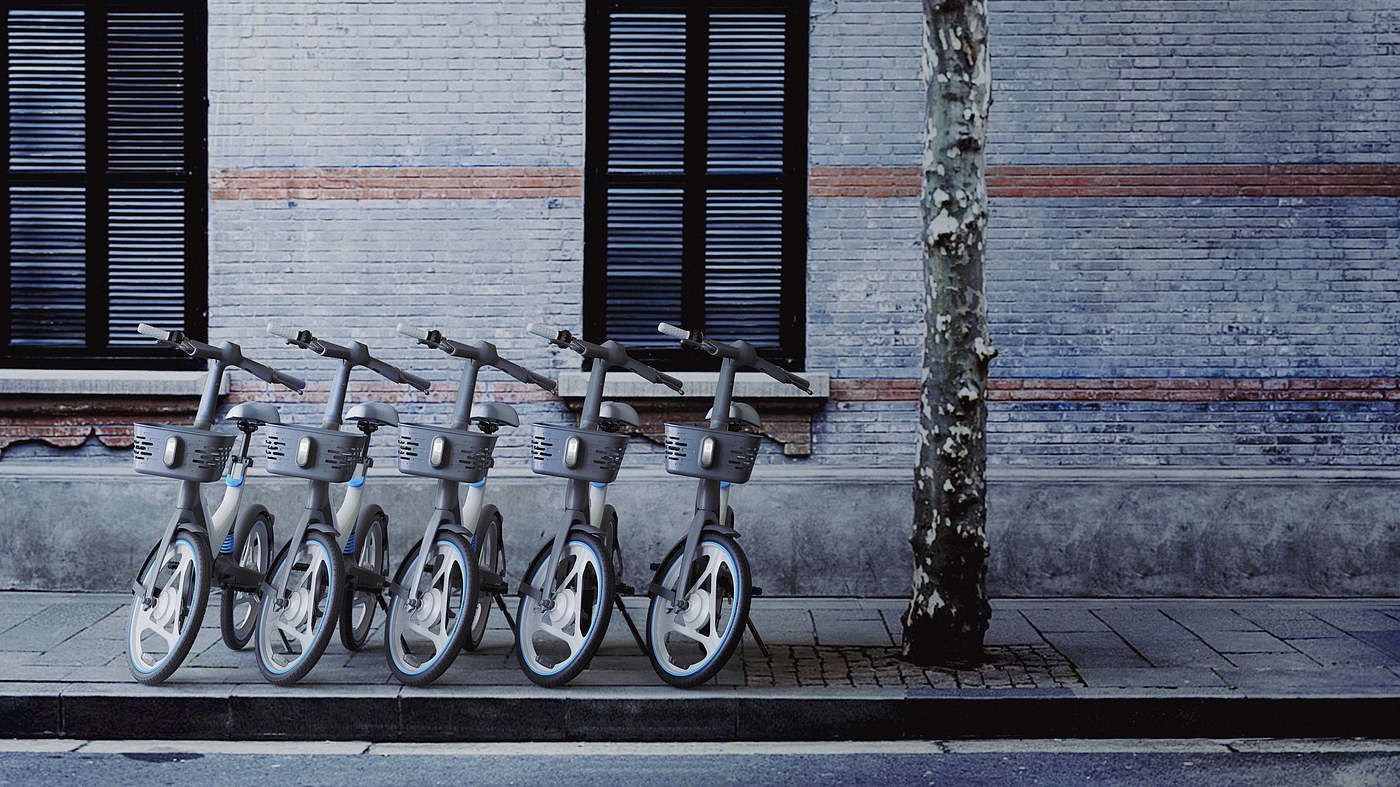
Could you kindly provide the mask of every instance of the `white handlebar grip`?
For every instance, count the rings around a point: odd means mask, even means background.
[[[403,323],[398,323],[396,331],[401,334],[415,339],[419,341],[426,342],[429,337],[429,332],[425,330]]]
[[[299,335],[298,331],[284,327],[274,323],[270,323],[266,326],[269,333],[289,341],[295,341]]]
[[[526,328],[527,332],[551,341],[557,340],[559,335],[559,331],[534,323],[529,323]]]
[[[662,333],[678,340],[687,340],[690,336],[690,332],[678,327],[663,322],[658,324],[658,331]]]
[[[169,341],[173,333],[148,324],[140,323],[137,327],[137,331],[142,334],[161,341]]]

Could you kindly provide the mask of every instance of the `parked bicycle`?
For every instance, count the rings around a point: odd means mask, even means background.
[[[566,512],[553,536],[534,557],[519,588],[517,644],[522,668],[529,679],[540,686],[557,687],[569,682],[586,668],[606,633],[614,601],[626,616],[620,592],[633,592],[618,585],[617,513],[606,501],[607,485],[615,479],[626,448],[627,435],[615,433],[620,427],[640,425],[635,409],[624,404],[601,401],[607,371],[621,368],[680,392],[682,382],[628,356],[624,346],[611,340],[597,345],[576,338],[570,333],[530,324],[527,330],[561,348],[570,349],[593,362],[578,428],[535,423],[532,438],[532,471],[567,479]],[[634,626],[632,630],[640,645],[645,646]]]
[[[364,367],[389,380],[427,391],[429,382],[371,356],[368,346],[356,341],[345,347],[316,338],[309,332],[268,325],[268,331],[293,345],[340,363],[330,390],[323,425],[319,428],[281,424],[269,427],[266,439],[268,472],[308,479],[308,494],[305,509],[289,540],[274,561],[262,601],[256,630],[258,667],[268,681],[285,687],[303,679],[318,662],[339,622],[342,645],[353,651],[364,647],[371,631],[376,607],[387,607],[382,593],[388,586],[388,517],[378,505],[362,503],[367,472],[373,463],[369,456],[370,438],[381,427],[398,425],[397,413],[392,406],[373,402],[358,403],[343,417],[355,423],[360,434],[340,431],[349,377],[355,367]],[[329,491],[330,483],[348,483],[342,505],[332,512]]]
[[[206,379],[193,427],[135,423],[133,458],[135,472],[180,480],[175,513],[138,574],[128,633],[129,666],[136,680],[151,686],[163,682],[181,665],[197,637],[214,582],[222,589],[220,620],[223,641],[235,650],[245,647],[251,637],[273,537],[273,517],[264,506],[255,503],[239,516],[246,472],[252,461],[248,455],[251,435],[262,426],[279,423],[278,411],[269,404],[248,402],[234,406],[226,417],[243,434],[238,453],[231,457],[236,435],[211,431],[224,371],[235,366],[266,382],[301,392],[305,382],[244,357],[238,345],[225,341],[216,347],[187,337],[183,333],[140,324],[137,331],[164,345],[209,362]],[[216,480],[228,466],[224,498],[212,517],[207,517],[200,491],[201,484]],[[210,555],[211,531],[222,543],[217,560]]]
[[[722,359],[708,428],[666,423],[666,471],[697,479],[697,502],[689,530],[658,566],[648,592],[651,597],[647,618],[648,654],[656,673],[670,685],[688,689],[711,679],[725,666],[738,644],[747,625],[762,649],[762,642],[748,617],[752,596],[758,593],[751,583],[747,557],[735,540],[739,537],[728,498],[732,484],[744,484],[750,477],[759,449],[760,435],[739,430],[760,428],[759,414],[749,405],[732,401],[735,372],[741,369],[754,369],[811,394],[809,382],[759,357],[753,345],[741,340],[727,345],[708,340],[703,334],[662,323],[657,328],[686,347],[700,349]]]
[[[503,517],[496,506],[485,503],[485,485],[499,428],[520,426],[517,412],[507,404],[492,402],[474,404],[475,384],[481,367],[494,366],[520,382],[533,384],[552,392],[558,384],[499,356],[495,346],[485,341],[462,343],[443,337],[441,333],[399,324],[396,330],[421,344],[465,361],[450,427],[400,423],[399,470],[407,474],[437,479],[436,502],[422,538],[408,550],[395,576],[387,627],[388,658],[392,673],[405,685],[423,686],[442,676],[462,649],[475,650],[483,640],[493,600],[510,621],[502,596],[507,590],[502,532]],[[467,484],[465,502],[461,499],[459,484]]]

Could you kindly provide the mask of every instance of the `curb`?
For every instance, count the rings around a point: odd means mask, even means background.
[[[1277,738],[1391,737],[1400,711],[1400,697],[1379,695],[1253,696],[1169,692],[1088,694],[1071,690],[817,692],[665,694],[639,691],[481,692],[364,687],[352,691],[314,688],[288,693],[192,689],[114,692],[99,686],[69,685],[60,692],[24,691],[19,685],[0,695],[0,737],[99,739],[344,740],[375,742],[527,741],[759,741],[996,738],[1191,738],[1254,737]]]

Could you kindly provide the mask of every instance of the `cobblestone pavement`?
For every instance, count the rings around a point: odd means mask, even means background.
[[[744,685],[750,687],[848,686],[858,688],[925,687],[938,689],[1009,688],[1065,688],[1084,685],[1077,675],[1072,664],[1048,644],[986,646],[984,663],[969,669],[924,668],[902,661],[897,647],[794,645],[770,646],[771,658],[765,659],[754,649],[743,657]]]

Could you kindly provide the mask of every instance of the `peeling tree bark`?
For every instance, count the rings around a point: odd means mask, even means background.
[[[985,440],[987,369],[995,351],[987,335],[983,272],[984,242],[987,212],[984,154],[991,82],[988,64],[986,0],[924,0],[925,19],[922,69],[926,88],[922,207],[924,220],[925,336],[917,466],[915,470],[913,546],[915,560],[911,603],[904,617],[903,657],[918,664],[954,664],[980,660],[991,610],[984,591],[988,549],[985,525]]]

